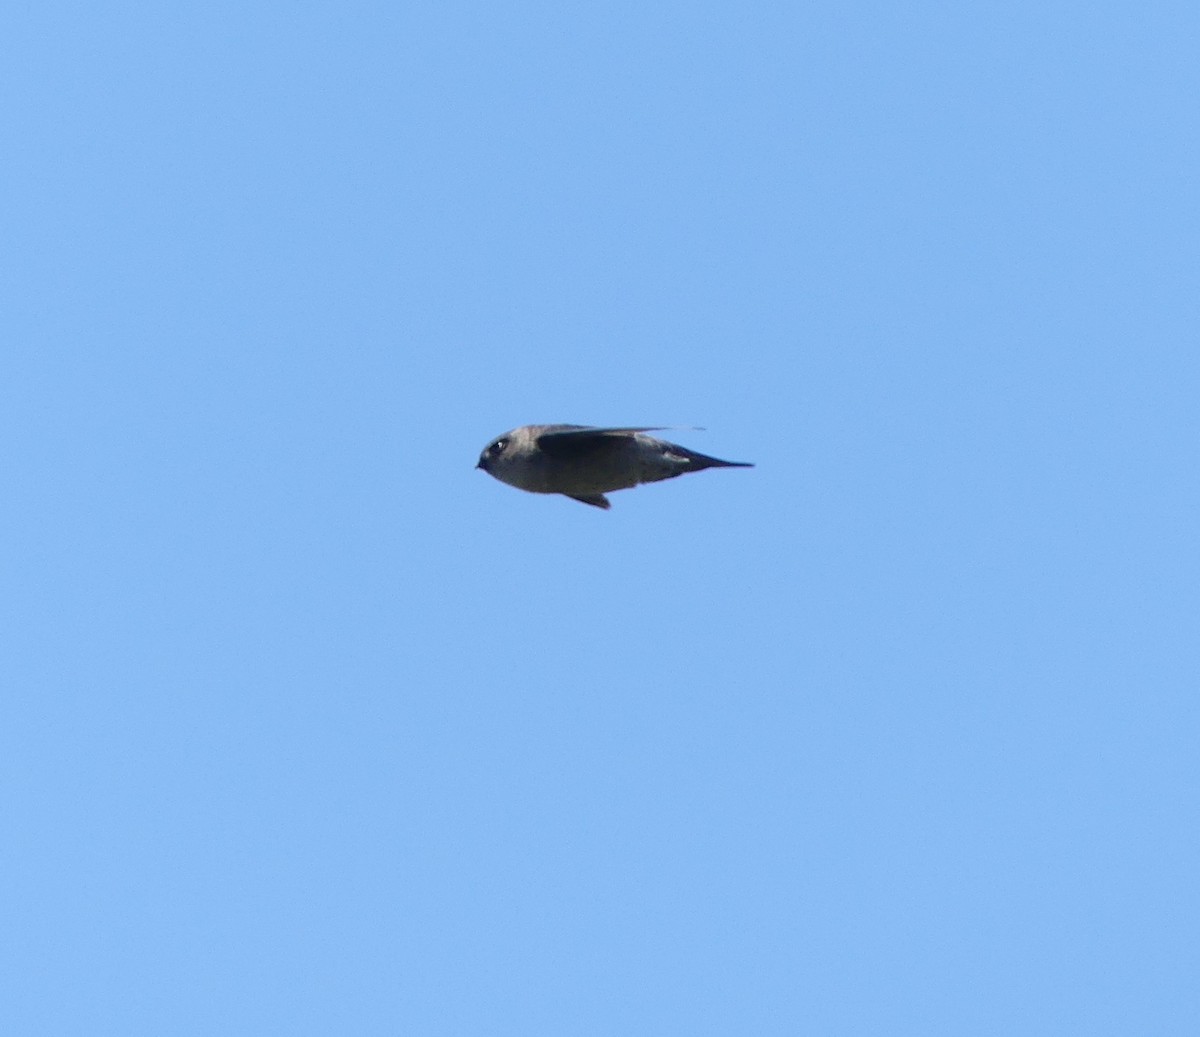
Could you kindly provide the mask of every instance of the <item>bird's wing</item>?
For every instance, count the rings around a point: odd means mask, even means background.
[[[550,456],[564,460],[577,460],[601,450],[615,446],[615,440],[631,437],[642,432],[656,431],[663,427],[614,427],[558,426],[544,432],[536,438],[537,447]]]
[[[576,426],[565,425],[552,427],[538,437],[539,446],[547,439],[570,439],[617,435],[629,435],[645,432],[662,430],[670,427],[665,426],[651,427],[610,427]]]
[[[567,495],[578,501],[607,510],[612,506],[605,496],[601,494],[595,494],[586,496],[574,495]]]

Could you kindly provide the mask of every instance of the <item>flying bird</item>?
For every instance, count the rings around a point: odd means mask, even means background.
[[[504,483],[534,493],[563,494],[577,501],[607,510],[610,506],[606,493],[714,467],[754,467],[748,463],[724,461],[645,434],[664,427],[598,427],[558,424],[521,426],[496,438],[483,451],[476,466]]]

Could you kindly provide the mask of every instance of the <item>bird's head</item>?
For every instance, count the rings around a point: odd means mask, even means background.
[[[479,458],[476,468],[491,473],[493,464],[503,456],[509,444],[509,437],[505,435],[497,438],[483,450]]]

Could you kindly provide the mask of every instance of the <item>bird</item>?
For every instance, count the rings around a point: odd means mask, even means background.
[[[495,438],[482,452],[476,466],[502,482],[528,492],[564,495],[578,501],[607,511],[611,506],[606,493],[711,468],[753,467],[752,463],[724,461],[648,435],[668,427],[604,427],[564,424],[520,426]]]

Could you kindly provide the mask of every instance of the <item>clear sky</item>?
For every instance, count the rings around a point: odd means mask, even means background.
[[[1200,1033],[1200,421],[1200,10],[1195,3],[540,3],[140,4],[10,4],[0,24],[0,304],[0,1032],[16,1035],[1154,1035]],[[518,492],[472,470],[481,447],[507,428],[532,422],[704,425],[674,436],[704,453],[757,463],[615,494],[611,512]]]

